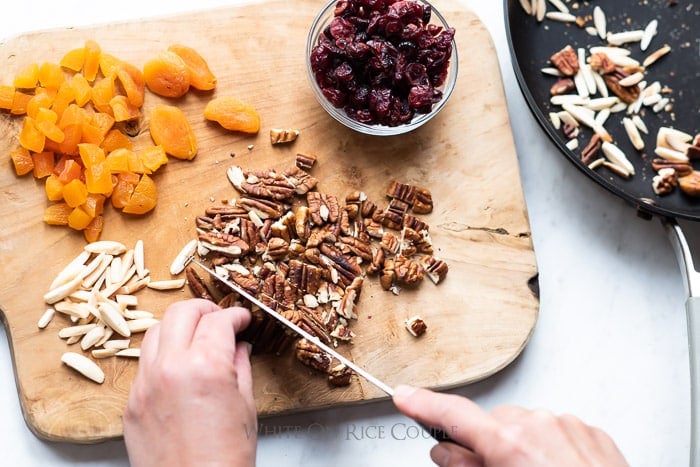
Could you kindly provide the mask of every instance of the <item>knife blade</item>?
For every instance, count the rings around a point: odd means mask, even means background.
[[[239,285],[220,276],[213,270],[204,265],[199,261],[192,259],[191,263],[194,263],[213,277],[238,293],[245,298],[251,303],[256,305],[270,316],[323,350],[323,351],[332,356],[390,396],[393,396],[393,389],[388,385],[361,367],[352,362],[334,349],[321,341],[318,337],[312,335],[266,305],[249,293]]]
[[[272,309],[253,296],[235,282],[227,280],[219,275],[213,270],[203,264],[192,257],[189,262],[193,263],[209,274],[214,278],[238,293],[252,303],[285,326],[292,330],[338,360],[391,397],[393,396],[393,388],[369,372],[348,359],[331,347],[324,343],[317,337],[312,335]],[[439,442],[454,442],[450,436],[443,430],[431,427],[417,421],[418,424],[436,440]]]

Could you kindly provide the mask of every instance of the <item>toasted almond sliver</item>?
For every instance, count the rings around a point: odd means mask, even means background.
[[[52,308],[47,308],[38,321],[37,326],[41,329],[42,329],[46,328],[53,318],[55,314],[55,310]]]
[[[591,110],[583,107],[568,104],[564,104],[562,107],[574,118],[581,123],[591,128],[595,127],[594,118]]]
[[[590,54],[603,53],[609,57],[616,56],[629,56],[632,52],[628,49],[620,47],[606,46],[595,46],[590,48]]]
[[[666,44],[664,46],[647,56],[642,63],[645,68],[653,64],[662,57],[667,54],[671,51],[671,47]]]
[[[103,348],[108,349],[110,349],[119,350],[128,348],[130,344],[130,340],[128,339],[122,339],[120,340],[109,340],[103,343]]]
[[[644,35],[644,30],[631,30],[633,31],[628,31],[617,33],[607,35],[606,38],[609,44],[614,45],[620,45],[631,42],[640,42]]]
[[[126,349],[118,350],[115,355],[118,357],[140,358],[140,348],[128,348]]]
[[[637,128],[631,118],[625,117],[623,120],[623,125],[628,137],[636,150],[640,151],[644,149],[645,144]]]
[[[546,18],[551,20],[568,23],[576,22],[577,17],[569,13],[565,13],[560,11],[554,11],[552,12],[547,12],[545,15]]]
[[[631,174],[626,168],[614,163],[609,162],[604,160],[601,165],[607,168],[616,174],[624,178],[629,178]]]
[[[658,19],[652,19],[648,24],[644,30],[644,34],[641,40],[640,45],[642,51],[646,51],[651,41],[657,32],[658,26]]]
[[[631,163],[626,156],[623,151],[613,144],[609,142],[603,142],[601,148],[603,152],[610,162],[625,169],[632,176],[635,172],[634,167]]]
[[[159,322],[157,319],[151,318],[143,318],[141,319],[135,319],[127,321],[127,325],[132,333],[136,333],[145,331],[151,327]]]
[[[147,284],[147,287],[152,289],[159,290],[168,290],[179,289],[185,286],[186,281],[183,277],[182,279],[177,279],[157,281],[152,281]]]
[[[600,38],[605,39],[607,35],[607,23],[606,16],[603,10],[598,6],[596,6],[593,11],[593,15],[594,25],[597,31]]]
[[[631,75],[627,76],[619,81],[619,85],[624,87],[628,87],[636,85],[644,79],[644,74],[641,72],[636,72]]]
[[[194,254],[197,248],[197,240],[193,239],[186,244],[176,256],[170,266],[170,273],[173,275],[177,275],[181,273],[185,268],[190,259]]]
[[[62,355],[61,360],[64,364],[77,371],[86,377],[95,382],[100,384],[104,382],[105,376],[103,371],[90,359],[80,354],[73,352],[67,352]]]
[[[102,240],[102,241],[93,242],[88,244],[84,247],[85,251],[98,254],[101,253],[105,253],[111,255],[119,255],[124,253],[127,249],[125,245],[119,242],[115,241]]]
[[[588,167],[592,170],[596,169],[597,167],[601,166],[605,163],[605,159],[601,157],[595,160],[588,165]]]
[[[584,106],[595,111],[598,111],[609,108],[616,104],[620,100],[614,96],[612,97],[603,97],[590,100],[584,104]]]
[[[112,348],[109,349],[105,348],[102,348],[98,349],[93,349],[91,352],[92,357],[97,359],[108,358],[114,356],[118,351],[118,349]]]

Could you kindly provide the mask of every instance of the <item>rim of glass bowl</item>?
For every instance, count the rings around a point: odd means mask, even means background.
[[[324,96],[313,74],[310,63],[310,57],[312,49],[316,45],[318,37],[333,18],[332,11],[339,0],[330,0],[321,10],[314,19],[307,38],[306,51],[307,74],[317,100],[330,116],[347,127],[365,134],[382,136],[397,135],[409,132],[421,126],[438,114],[447,102],[454,89],[458,73],[458,57],[456,43],[453,37],[452,44],[452,52],[447,76],[445,81],[439,89],[444,93],[441,100],[433,106],[431,112],[416,115],[409,123],[395,126],[379,125],[371,125],[359,122],[347,116],[343,109],[334,107]],[[424,0],[415,0],[431,7],[431,22],[438,24],[444,28],[449,28],[447,21],[431,3]]]

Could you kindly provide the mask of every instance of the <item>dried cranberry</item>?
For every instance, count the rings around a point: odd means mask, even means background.
[[[432,13],[431,7],[413,0],[340,0],[335,5],[334,18],[318,39],[317,45],[312,49],[310,60],[312,72],[324,95],[333,106],[343,109],[350,118],[363,123],[394,126],[410,122],[416,113],[429,113],[433,105],[442,99],[443,93],[437,89],[446,79],[455,31],[451,28],[446,29],[429,23]]]

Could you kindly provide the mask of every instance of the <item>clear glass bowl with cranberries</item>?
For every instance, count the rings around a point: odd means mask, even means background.
[[[313,22],[307,41],[307,67],[312,88],[320,104],[331,116],[351,129],[370,135],[394,135],[409,132],[426,123],[444,107],[455,85],[458,68],[457,52],[454,38],[455,30],[449,27],[442,15],[428,2],[420,0],[332,0],[322,9]]]

